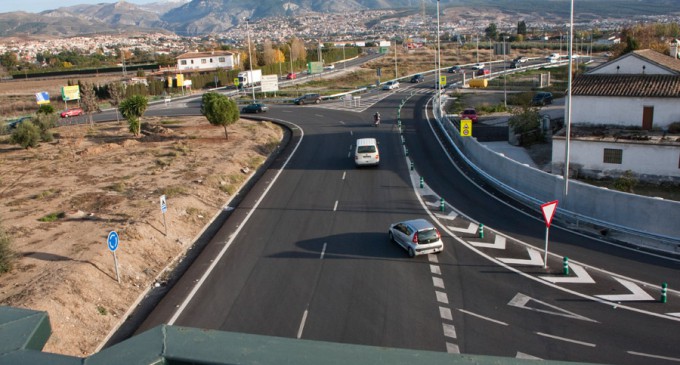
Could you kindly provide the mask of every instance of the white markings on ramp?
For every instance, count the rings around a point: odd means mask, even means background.
[[[325,241],[324,243],[320,257],[320,259],[323,259],[324,257],[327,246],[327,244]]]
[[[437,255],[433,254],[428,254],[428,258],[430,262],[434,263],[438,263],[438,259]]]
[[[527,249],[529,255],[529,259],[500,258],[496,258],[502,262],[509,265],[515,265],[538,266],[543,266],[544,262],[540,252],[530,248]]]
[[[448,297],[446,293],[439,291],[435,291],[436,297],[438,302],[441,303],[445,304],[449,304]]]
[[[434,215],[439,219],[453,220],[458,217],[458,214],[456,212],[452,211],[445,215],[444,215],[436,213]]]
[[[677,358],[662,356],[650,354],[636,352],[632,351],[628,351],[628,353],[632,355],[645,357],[658,359],[676,362],[680,362],[680,358]]]
[[[297,337],[299,340],[302,336],[308,313],[308,310],[306,309],[303,314],[303,315],[299,328],[297,335]]]
[[[452,320],[452,314],[450,309],[445,307],[441,307],[441,305],[439,308],[440,314],[441,319]]]
[[[442,289],[445,289],[443,280],[441,278],[433,277],[433,283],[434,287]]]
[[[568,264],[571,270],[575,276],[540,276],[540,278],[553,283],[595,283],[591,276],[587,273],[585,269],[579,265],[575,264]]]
[[[336,199],[334,206],[333,211],[336,211],[338,206],[338,202],[339,203]]]
[[[487,321],[505,326],[508,326],[508,324],[504,322],[487,317],[462,309],[457,309],[461,312],[474,317],[482,319]]]
[[[346,178],[346,171],[343,171],[342,180],[345,180]]]
[[[592,343],[585,342],[571,339],[552,335],[540,332],[536,332],[536,334],[542,336],[562,341],[589,347],[596,347],[596,345]]]
[[[448,342],[446,343],[447,353],[458,354],[460,354],[460,352],[459,348],[457,344],[449,343]]]
[[[532,355],[526,354],[521,352],[517,352],[516,357],[517,359],[534,360],[542,360],[542,358],[536,357]]]
[[[453,227],[447,226],[447,228],[455,232],[457,232],[469,234],[473,234],[477,232],[478,226],[478,225],[474,223],[470,223],[468,227],[467,228],[463,228]]]
[[[451,338],[456,339],[457,337],[456,331],[454,326],[449,324],[443,324],[443,328],[444,336]]]
[[[495,243],[475,242],[469,241],[467,242],[476,247],[485,248],[504,250],[506,246],[506,238],[502,236],[498,235],[496,235],[494,242]]]
[[[636,284],[632,282],[622,279],[614,277],[615,281],[616,280],[632,293],[628,294],[618,295],[594,295],[597,297],[606,300],[615,302],[626,301],[654,301],[656,300],[652,297]]]
[[[513,299],[507,304],[511,306],[537,312],[553,315],[570,318],[586,321],[597,323],[599,322],[577,314],[539,300],[532,298],[521,293],[517,293]],[[526,305],[531,301],[552,309],[552,310],[533,308]]]
[[[441,270],[439,266],[437,265],[430,265],[430,269],[432,274],[441,275]]]

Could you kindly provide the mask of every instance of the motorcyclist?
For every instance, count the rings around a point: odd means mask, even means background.
[[[374,125],[377,126],[380,124],[380,113],[378,112],[377,111],[374,115]]]

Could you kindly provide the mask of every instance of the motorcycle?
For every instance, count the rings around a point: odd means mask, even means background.
[[[381,116],[377,115],[375,116],[374,117],[374,126],[377,127],[380,125],[380,117]]]

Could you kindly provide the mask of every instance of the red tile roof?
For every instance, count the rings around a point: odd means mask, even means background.
[[[626,74],[620,75],[598,74],[582,74],[575,78],[572,83],[572,95],[603,96],[640,97],[680,97],[680,75],[638,75]]]

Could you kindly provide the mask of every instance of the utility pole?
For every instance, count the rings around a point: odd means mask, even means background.
[[[252,88],[252,96],[253,102],[254,104],[256,100],[255,97],[255,86],[253,82],[252,83],[253,75],[252,58],[251,47],[251,43],[249,27],[249,18],[246,18],[247,34],[248,45],[249,59],[250,75],[248,76],[248,80],[251,84]]]

